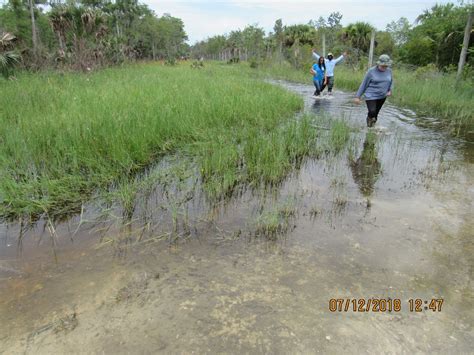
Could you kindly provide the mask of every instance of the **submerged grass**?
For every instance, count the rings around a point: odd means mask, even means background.
[[[50,73],[19,76],[17,81],[0,83],[2,93],[0,100],[0,213],[2,217],[32,216],[45,213],[49,216],[65,213],[89,197],[97,188],[106,189],[119,181],[126,180],[156,161],[165,154],[179,150],[197,159],[204,181],[211,181],[210,188],[217,195],[230,191],[238,183],[271,183],[280,181],[292,164],[309,151],[314,129],[309,129],[308,119],[287,122],[303,104],[301,98],[282,89],[252,77],[242,69],[213,65],[197,71],[186,66],[166,67],[154,64],[105,69],[91,75]],[[129,201],[136,191],[121,186],[122,199]]]
[[[394,94],[390,99],[393,103],[413,109],[422,115],[430,115],[444,119],[446,126],[456,134],[467,135],[471,137],[474,135],[474,89],[472,82],[466,81],[456,84],[455,74],[444,74],[432,71],[411,71],[394,68]],[[311,76],[308,70],[295,70],[288,64],[279,65],[274,64],[263,67],[260,71],[260,75],[269,76],[273,78],[311,84]],[[365,71],[355,70],[340,64],[335,70],[336,87],[356,92],[364,76]]]
[[[271,240],[275,240],[279,235],[283,235],[291,229],[291,220],[295,217],[297,212],[294,201],[288,201],[277,205],[270,209],[264,209],[260,215],[256,219],[255,236],[264,237]]]

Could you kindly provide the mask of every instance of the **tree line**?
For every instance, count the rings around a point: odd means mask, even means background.
[[[371,34],[375,31],[375,56],[385,53],[395,58],[398,63],[414,66],[425,66],[431,64],[442,70],[456,65],[459,61],[468,14],[473,11],[473,6],[465,4],[457,5],[449,4],[436,5],[420,14],[413,24],[403,17],[388,24],[384,30],[376,30],[371,24],[364,22],[355,22],[345,26],[341,25],[342,15],[338,12],[333,12],[327,18],[321,17],[306,24],[284,25],[281,19],[276,20],[272,32],[265,34],[264,30],[257,25],[250,25],[242,30],[235,30],[226,35],[218,35],[199,42],[191,47],[191,52],[198,57],[236,61],[246,59],[256,62],[270,58],[274,60],[285,60],[297,67],[306,66],[311,48],[315,48],[323,55],[329,51],[337,53],[348,51],[350,55],[348,61],[350,65],[364,67],[367,63],[367,56],[370,46]],[[469,42],[468,68],[471,72],[474,63],[473,46],[474,36],[471,31]]]
[[[284,25],[281,19],[276,20],[272,31],[267,33],[257,25],[250,25],[242,29],[236,29],[227,34],[212,36],[189,47],[182,20],[167,14],[158,17],[148,6],[133,0],[9,0],[0,10],[0,71],[5,76],[9,76],[14,65],[32,69],[48,67],[67,67],[84,70],[131,60],[152,59],[164,59],[171,64],[178,58],[189,56],[230,61],[249,60],[253,66],[264,60],[282,61],[289,62],[296,68],[308,66],[311,48],[317,48],[320,54],[349,52],[347,63],[355,67],[365,68],[372,35],[375,31],[375,56],[384,53],[391,55],[399,63],[414,66],[425,66],[430,64],[444,70],[455,67],[461,53],[467,15],[473,11],[473,5],[462,4],[458,5],[450,4],[436,5],[420,14],[413,24],[403,17],[388,24],[384,30],[377,30],[367,22],[355,22],[345,26],[341,25],[342,15],[338,12],[332,12],[327,18],[321,17],[306,24]],[[472,74],[474,61],[473,36],[471,31],[468,38],[466,70]]]
[[[145,59],[163,59],[173,62],[177,57],[185,55],[190,50],[186,42],[187,38],[182,20],[165,13],[160,18],[146,5],[140,3],[136,0],[57,0],[9,0],[0,10],[0,65],[5,76],[8,72],[9,63],[21,62],[26,68],[57,67],[63,66],[85,70],[104,65],[115,64],[130,60]]]

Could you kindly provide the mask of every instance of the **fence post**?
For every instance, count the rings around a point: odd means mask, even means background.
[[[325,57],[326,55],[326,37],[324,32],[322,35],[322,56]]]
[[[370,46],[368,62],[368,68],[370,69],[372,66],[374,50],[375,38],[375,31],[372,31],[371,35]]]

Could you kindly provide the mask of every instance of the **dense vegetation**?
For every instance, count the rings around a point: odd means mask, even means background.
[[[119,0],[112,2],[105,0],[59,1],[9,0],[0,11],[0,33],[7,33],[14,37],[0,46],[2,51],[14,52],[22,57],[22,64],[27,68],[50,67],[58,68],[69,67],[85,70],[104,65],[139,59],[165,59],[172,62],[178,57],[186,54],[188,50],[187,39],[182,21],[167,14],[158,17],[145,5],[139,4],[137,0]]]

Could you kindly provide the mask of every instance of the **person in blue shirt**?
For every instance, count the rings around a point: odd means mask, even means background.
[[[325,61],[323,57],[319,57],[318,63],[313,64],[312,69],[311,67],[310,72],[313,76],[313,82],[316,89],[315,93],[314,91],[314,96],[316,97],[320,96],[321,92],[324,90],[326,83],[327,79],[326,74],[326,70]]]
[[[346,55],[347,57],[347,52],[345,52],[340,56],[338,58],[334,59],[332,52],[328,53],[327,60],[325,61],[326,67],[326,71],[328,90],[329,95],[331,95],[334,84],[334,69],[337,64],[343,60]],[[319,61],[320,56],[318,55],[314,49],[313,50],[312,54],[315,59]]]
[[[392,65],[392,61],[388,55],[382,54],[376,62],[377,65],[368,70],[357,92],[355,101],[358,105],[361,101],[360,99],[365,93],[366,104],[368,109],[367,120],[367,126],[372,127],[377,120],[379,112],[381,109],[385,101],[387,96],[391,96],[393,87],[392,71],[389,67]]]

